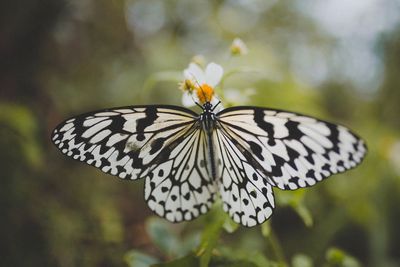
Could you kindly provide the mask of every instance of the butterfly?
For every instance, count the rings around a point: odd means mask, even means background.
[[[66,155],[95,167],[109,174],[130,180],[145,179],[144,198],[152,211],[172,222],[178,222],[191,220],[208,211],[218,196],[222,199],[223,208],[235,222],[250,227],[263,223],[272,215],[275,205],[273,187],[283,190],[293,190],[312,186],[330,176],[351,169],[361,162],[367,151],[365,142],[348,128],[308,116],[288,111],[248,106],[238,106],[215,111],[219,104],[211,101],[211,95],[205,94],[200,105],[202,110],[200,114],[181,106],[161,105],[130,106],[107,109],[86,113],[66,120],[57,126],[52,133],[52,141]]]

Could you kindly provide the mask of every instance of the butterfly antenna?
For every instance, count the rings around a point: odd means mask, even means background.
[[[212,109],[213,112],[220,103],[221,105],[221,103],[220,99],[219,101]]]
[[[193,96],[194,95],[191,95],[193,102],[202,109],[204,108],[197,102]]]
[[[204,108],[198,103],[199,102],[194,101],[196,105],[200,107],[202,109]]]

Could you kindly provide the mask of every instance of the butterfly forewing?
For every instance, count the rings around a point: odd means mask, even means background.
[[[220,127],[231,136],[239,146],[250,153],[249,157],[256,161],[251,165],[258,171],[271,179],[269,183],[282,189],[295,189],[310,186],[333,174],[345,171],[354,167],[361,162],[366,152],[365,142],[345,127],[327,122],[303,115],[284,111],[250,107],[235,107],[226,109],[217,114]]]
[[[183,132],[194,124],[196,114],[189,110],[177,107],[161,106],[139,106],[135,107],[126,107],[104,110],[83,114],[62,123],[53,131],[52,140],[61,152],[77,160],[83,161],[100,169],[105,172],[122,178],[133,179],[142,178],[158,157],[162,158],[162,150]]]

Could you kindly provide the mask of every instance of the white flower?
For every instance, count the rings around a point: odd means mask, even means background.
[[[230,51],[232,55],[245,55],[248,53],[248,49],[245,43],[239,38],[235,38],[232,43],[230,47]]]
[[[195,106],[196,102],[202,105],[206,102],[210,102],[211,104],[216,105],[219,101],[214,92],[214,89],[218,84],[221,80],[223,75],[223,68],[219,65],[212,62],[207,65],[205,71],[198,65],[194,63],[190,63],[188,68],[183,71],[184,77],[186,79],[182,83],[181,89],[185,92],[183,92],[182,102],[184,106],[188,107]],[[188,85],[194,85],[192,86],[186,86]]]

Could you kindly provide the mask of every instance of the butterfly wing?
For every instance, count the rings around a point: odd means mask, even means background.
[[[240,144],[236,140],[233,136],[228,133],[229,129],[225,129],[221,127],[215,131],[214,136],[216,147],[217,157],[221,160],[221,164],[218,164],[219,179],[217,180],[220,194],[223,202],[223,208],[231,217],[235,222],[250,227],[263,222],[271,216],[274,206],[274,198],[271,183],[268,182],[268,178],[264,173],[257,170],[255,162],[246,149]]]
[[[281,189],[296,189],[311,186],[329,176],[353,168],[361,162],[367,151],[365,142],[355,134],[345,127],[300,114],[285,111],[252,107],[235,107],[226,109],[217,114],[220,127],[241,147],[248,153],[257,171],[264,174],[271,184]]]
[[[161,164],[153,165],[146,179],[145,188],[145,198],[148,203],[149,207],[159,215],[173,222],[179,222],[183,220],[191,220],[202,214],[206,213],[210,208],[214,201],[217,189],[215,179],[211,179],[211,174],[208,166],[210,165],[208,155],[207,142],[204,131],[195,127],[190,129],[181,137],[173,143],[169,158]]]
[[[189,110],[178,107],[160,106],[139,106],[135,107],[124,107],[97,111],[83,114],[65,121],[55,128],[51,138],[55,145],[65,154],[77,160],[83,161],[100,169],[104,172],[126,179],[135,179],[142,178],[151,164],[157,156],[162,158],[162,150],[168,143],[178,137],[180,133],[194,124],[196,114]]]
[[[205,154],[205,143],[203,133],[198,125],[197,114],[187,109],[174,106],[131,106],[104,110],[83,114],[65,121],[55,128],[52,135],[52,139],[55,145],[66,155],[89,164],[100,169],[106,173],[133,180],[146,177],[145,190],[145,198],[150,208],[158,214],[174,222],[185,220],[190,220],[207,211],[213,202],[216,190],[213,182],[209,177],[206,167],[208,163]]]

